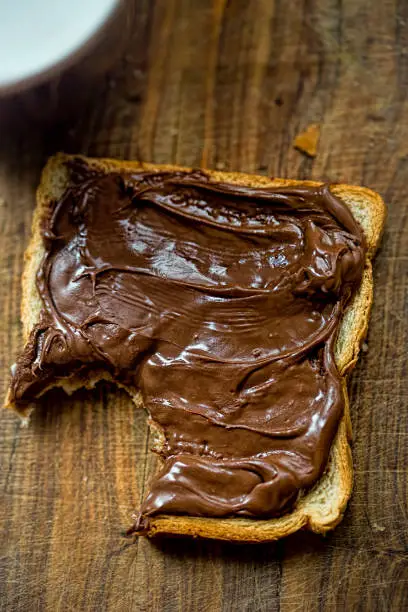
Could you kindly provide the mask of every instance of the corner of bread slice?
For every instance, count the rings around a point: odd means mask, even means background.
[[[62,154],[58,154],[49,160],[42,172],[40,184],[37,190],[37,204],[33,215],[31,239],[24,256],[24,268],[22,278],[22,291],[21,318],[23,326],[23,340],[27,341],[31,331],[39,320],[42,304],[36,285],[36,276],[45,252],[41,229],[43,221],[50,215],[52,203],[62,196],[69,183],[69,172],[64,163],[66,157]]]
[[[152,537],[163,535],[174,535],[252,543],[271,542],[290,535],[302,529],[308,529],[319,534],[324,534],[333,529],[341,522],[352,488],[352,462],[348,436],[347,416],[342,419],[331,450],[330,457],[325,472],[316,485],[300,499],[292,511],[280,517],[267,519],[261,519],[234,517],[230,518],[214,518],[168,515],[161,515],[150,517],[145,535]]]

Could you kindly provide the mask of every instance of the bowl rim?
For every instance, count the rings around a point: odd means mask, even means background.
[[[34,86],[42,84],[53,77],[71,67],[95,48],[119,12],[124,7],[126,0],[114,0],[111,8],[107,13],[105,17],[96,27],[92,34],[67,53],[60,59],[44,68],[38,70],[27,76],[8,81],[3,84],[0,81],[0,98],[2,97],[19,93]]]

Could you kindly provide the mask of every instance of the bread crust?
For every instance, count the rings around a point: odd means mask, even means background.
[[[340,184],[330,186],[334,194],[343,200],[363,228],[367,246],[367,256],[361,284],[344,314],[340,326],[335,348],[335,360],[342,378],[345,401],[345,410],[333,443],[325,472],[313,488],[300,497],[292,510],[281,517],[264,520],[238,517],[228,518],[214,518],[166,515],[160,515],[149,518],[148,536],[163,534],[174,534],[234,541],[259,542],[271,541],[284,537],[301,529],[306,529],[322,534],[332,529],[341,521],[352,490],[352,460],[350,447],[351,427],[347,389],[347,378],[357,361],[361,344],[366,334],[373,296],[373,286],[371,261],[379,245],[385,221],[386,211],[382,198],[376,193],[366,188]],[[25,262],[22,280],[22,295],[21,314],[24,343],[28,340],[31,331],[38,321],[42,307],[42,302],[36,286],[36,275],[45,252],[41,232],[42,221],[49,214],[50,204],[62,195],[69,183],[69,173],[65,163],[74,157],[60,153],[49,160],[43,171],[37,194],[37,205],[32,222],[32,236],[25,254]],[[253,187],[314,186],[321,184],[313,181],[298,181],[286,179],[272,179],[267,177],[247,174],[206,170],[211,180]],[[190,169],[185,167],[103,159],[96,159],[77,156],[91,168],[105,172],[115,171],[124,172],[139,170],[158,172]],[[91,388],[101,380],[112,380],[105,371],[96,371],[86,380],[75,375],[58,383],[69,395],[81,387]],[[12,402],[8,393],[5,406],[18,412],[22,418],[27,420],[34,406],[30,406],[22,413]],[[126,388],[138,408],[142,405],[140,394],[134,388]]]

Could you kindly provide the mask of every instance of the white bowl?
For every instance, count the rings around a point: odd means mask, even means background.
[[[114,14],[121,3],[121,0],[0,0],[0,94],[14,92],[45,80],[57,71],[67,67],[84,52]]]

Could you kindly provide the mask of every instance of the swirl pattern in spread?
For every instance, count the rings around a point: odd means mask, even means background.
[[[344,406],[342,383],[334,360],[333,349],[342,313],[350,297],[360,283],[365,259],[365,242],[360,228],[345,204],[333,195],[328,186],[253,188],[213,182],[204,172],[102,174],[90,171],[78,163],[71,168],[71,185],[43,225],[45,255],[36,282],[45,308],[16,367],[12,383],[13,398],[17,405],[32,401],[57,380],[76,373],[85,376],[102,367],[118,382],[141,391],[144,405],[162,436],[163,467],[152,483],[141,509],[140,527],[151,514],[167,513],[217,517],[232,516],[268,517],[282,514],[295,502],[300,492],[311,487],[323,473]]]

